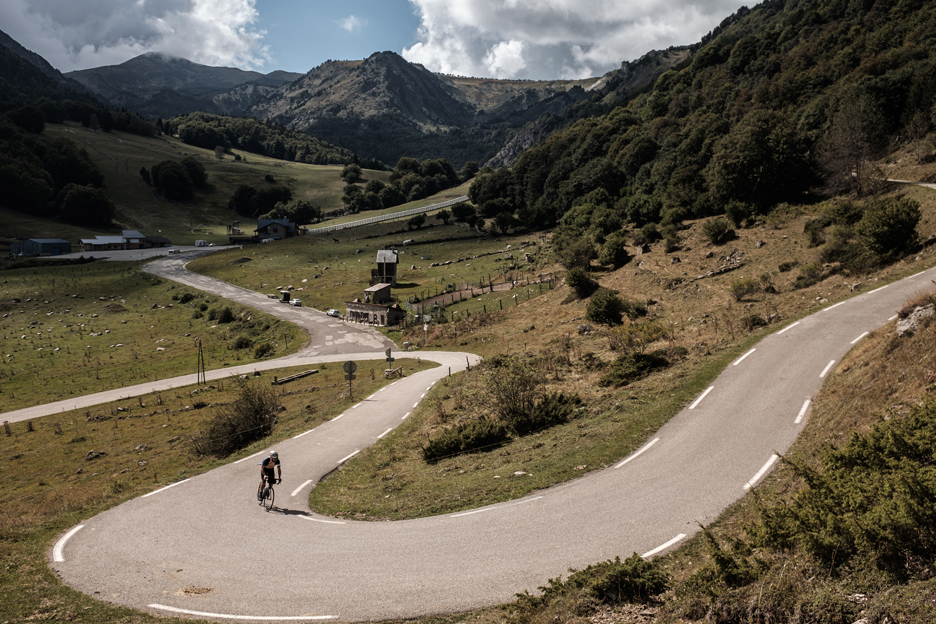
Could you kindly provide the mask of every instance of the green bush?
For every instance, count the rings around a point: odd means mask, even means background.
[[[740,321],[743,328],[747,331],[751,331],[755,328],[765,326],[769,323],[761,316],[752,314],[742,317]]]
[[[218,324],[225,324],[233,322],[236,318],[230,306],[225,306],[218,315],[217,320]]]
[[[179,302],[182,304],[186,304],[193,300],[195,296],[191,293],[185,293],[180,297],[179,298]]]
[[[435,436],[421,449],[423,458],[428,463],[434,463],[444,458],[468,452],[474,452],[482,450],[490,450],[500,445],[510,437],[506,425],[501,421],[492,417],[479,420],[461,424],[443,431]]]
[[[620,325],[626,309],[625,302],[613,290],[605,288],[600,288],[590,297],[586,312],[586,319],[593,322],[611,326]]]
[[[825,232],[825,228],[832,224],[832,219],[822,216],[808,221],[804,225],[804,234],[807,235],[809,247],[816,247],[826,242]]]
[[[717,245],[727,241],[732,237],[733,231],[729,222],[724,218],[720,217],[716,217],[705,222],[702,227],[703,234],[712,244]]]
[[[736,227],[741,228],[754,214],[756,209],[751,205],[737,200],[733,200],[728,202],[725,208],[725,215],[730,222]]]
[[[567,422],[572,417],[574,410],[582,405],[581,398],[576,394],[569,395],[561,392],[546,394],[532,410],[519,411],[511,414],[507,424],[516,435],[521,436]]]
[[[269,355],[271,355],[276,351],[273,345],[267,342],[258,345],[254,351],[254,359],[260,359]]]
[[[750,530],[755,545],[776,549],[799,548],[828,569],[871,565],[897,582],[930,577],[936,558],[936,467],[932,459],[936,442],[936,399],[931,397],[905,417],[879,422],[869,433],[855,433],[843,448],[825,447],[815,468],[800,462],[784,459],[804,485],[792,501],[762,508],[760,522]]]
[[[224,457],[270,435],[276,423],[276,413],[279,408],[279,401],[274,391],[269,387],[258,383],[240,382],[237,400],[217,410],[190,439],[190,449],[194,455]]]
[[[631,352],[617,358],[612,362],[609,372],[597,381],[597,386],[606,387],[610,386],[619,387],[640,379],[654,370],[667,367],[669,363],[667,358],[657,353],[647,353]]]
[[[748,278],[742,278],[732,282],[729,288],[729,292],[736,301],[740,302],[746,297],[757,293],[761,291],[761,285],[755,280]]]
[[[879,256],[898,255],[908,251],[918,243],[918,236],[916,228],[922,216],[919,203],[910,199],[883,199],[871,201],[857,227],[857,232],[862,241],[871,252]]]
[[[580,620],[561,619],[557,612],[567,617],[572,614],[584,617],[594,612],[599,604],[614,605],[622,603],[650,603],[654,597],[666,591],[669,583],[668,577],[658,560],[646,560],[635,553],[624,561],[619,558],[588,566],[583,570],[572,570],[568,579],[563,582],[561,578],[549,579],[548,586],[540,586],[540,595],[532,595],[526,591],[517,595],[517,601],[509,607],[511,624]]]
[[[233,346],[234,350],[246,349],[250,349],[253,345],[253,341],[248,336],[241,335],[234,341]]]
[[[568,286],[574,290],[579,298],[586,298],[590,296],[599,288],[599,284],[584,268],[576,266],[570,269],[566,276],[566,282]]]

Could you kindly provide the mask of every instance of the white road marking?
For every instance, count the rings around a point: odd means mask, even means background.
[[[401,420],[405,420],[411,413],[412,412],[407,412],[401,419]]]
[[[834,365],[835,364],[835,360],[831,360],[826,366],[823,370],[820,375],[820,378],[824,378]]]
[[[779,459],[779,455],[773,454],[763,467],[756,473],[754,477],[745,484],[744,490],[749,490],[760,481],[773,465]]]
[[[344,416],[344,413],[343,413],[338,416],[332,419],[332,421],[333,421],[337,420],[343,416]]]
[[[911,276],[907,279],[911,279],[923,274],[925,271],[925,270]]]
[[[426,394],[427,393],[423,393],[420,397],[420,400],[424,398],[425,398]]]
[[[800,424],[802,421],[811,404],[811,400],[807,399],[800,410],[793,424]]]
[[[505,504],[488,507],[452,515],[449,517],[454,518],[471,515],[518,505],[542,499],[544,496],[538,496],[531,499],[523,500]]]
[[[663,544],[641,555],[642,558],[647,559],[667,549],[686,538],[688,536],[685,534],[680,534]]]
[[[869,292],[868,294],[872,294],[879,291],[885,289],[889,285],[885,285]]]
[[[312,480],[308,480],[302,484],[291,493],[291,497],[295,497],[300,491],[308,485],[312,483]]]
[[[418,402],[414,404],[413,407],[414,408],[418,407],[419,403],[420,402]]]
[[[357,450],[345,457],[338,462],[339,465],[345,462],[360,452],[360,450]]]
[[[315,430],[313,429],[314,430],[309,430],[303,433],[297,435],[292,439],[296,439],[308,434]]]
[[[261,451],[244,458],[240,460],[235,461],[234,464],[237,464],[246,461],[259,455],[263,454],[264,451]]]
[[[853,345],[859,341],[870,333],[866,331],[859,336],[849,343]]]
[[[346,524],[346,522],[333,520],[327,520],[315,518],[307,516],[301,515],[299,517],[309,521],[328,524]]]
[[[777,332],[778,335],[783,333],[792,328],[800,324],[800,321],[798,321]]]
[[[392,428],[390,428],[388,429],[377,437],[377,439],[380,439],[389,433],[394,429]]]
[[[847,299],[846,301],[842,301],[827,308],[821,311],[827,311],[835,308],[847,302]]]
[[[703,392],[689,407],[688,409],[693,410],[714,388],[714,386],[711,386]]]
[[[888,321],[892,321],[896,319],[900,315],[893,315],[893,316],[888,318]]]
[[[153,495],[159,493],[188,481],[190,479],[184,479],[186,480],[179,481],[149,493],[142,496],[142,498],[148,497]]]
[[[58,562],[64,562],[63,550],[66,542],[81,529],[85,526],[83,525],[78,525],[66,533],[56,544],[53,550],[53,561]]]
[[[659,441],[659,438],[655,438],[640,449],[613,467],[616,469],[623,466],[643,453]]]
[[[207,612],[202,612],[157,604],[154,603],[147,606],[150,608],[200,617],[241,620],[262,621],[306,621],[335,619],[339,616],[328,615],[314,616],[255,616],[223,614]]]
[[[740,364],[743,360],[753,353],[756,349],[757,348],[752,348],[752,349],[743,355],[737,360],[732,365],[736,366]]]
[[[357,403],[359,404],[355,404],[351,409],[355,409],[361,405],[361,403]]]

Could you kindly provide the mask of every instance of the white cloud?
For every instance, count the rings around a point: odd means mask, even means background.
[[[17,42],[41,55],[60,71],[67,71],[120,63],[145,52],[158,51],[208,65],[223,65],[247,68],[262,66],[269,58],[269,50],[262,42],[263,32],[254,28],[258,18],[254,0],[68,0],[3,0],[0,4],[0,22],[7,33],[15,32]]]
[[[365,26],[366,26],[366,20],[362,20],[351,14],[349,17],[341,19],[336,22],[342,29],[352,34],[355,30],[359,30]]]
[[[622,62],[635,60],[650,50],[694,43],[742,5],[741,0],[458,0],[409,0],[421,20],[417,43],[403,50],[403,57],[421,63],[433,71],[462,75],[528,78],[579,78],[599,75],[618,67]]]

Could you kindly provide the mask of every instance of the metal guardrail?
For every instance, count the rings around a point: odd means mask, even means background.
[[[365,225],[403,218],[436,210],[457,204],[468,200],[468,196],[461,196],[456,198],[432,205],[407,210],[395,213],[376,216],[361,220],[326,227],[311,229],[307,231],[307,236],[312,236]]]

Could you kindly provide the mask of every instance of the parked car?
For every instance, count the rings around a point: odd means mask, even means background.
[[[293,306],[300,307],[302,306],[301,300],[299,299],[292,299],[290,302]]]
[[[341,316],[340,312],[336,309],[330,309],[326,311],[326,315],[333,317],[340,318]]]

